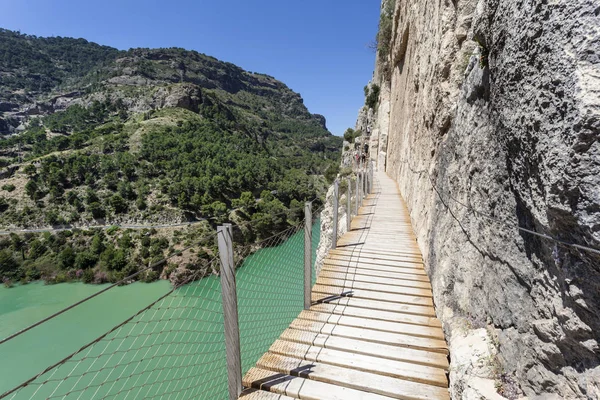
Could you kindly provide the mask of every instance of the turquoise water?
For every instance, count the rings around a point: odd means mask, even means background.
[[[7,398],[129,399],[146,398],[227,398],[227,383],[220,283],[218,277],[209,277],[176,290],[114,331],[102,336],[146,306],[170,292],[170,284],[164,281],[148,284],[138,283],[114,289],[0,346],[0,394],[16,386],[94,340],[94,344],[83,349],[58,367],[50,370]],[[298,232],[280,245],[260,250],[246,259],[236,274],[243,372],[250,368],[303,308],[303,232]],[[77,283],[48,286],[37,283],[9,289],[0,288],[0,337],[5,337],[97,291],[99,287]],[[315,224],[313,231],[313,261],[319,239],[319,224]]]

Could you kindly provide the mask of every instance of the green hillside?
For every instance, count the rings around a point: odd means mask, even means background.
[[[0,231],[63,226],[75,228],[65,232],[51,232],[0,237],[0,277],[11,281],[37,279],[56,281],[81,278],[91,281],[115,280],[196,240],[222,222],[256,221],[242,240],[253,242],[300,221],[304,201],[323,195],[327,175],[331,175],[339,161],[341,139],[326,131],[324,117],[309,113],[299,95],[272,77],[248,71],[199,53],[176,48],[118,50],[74,38],[38,38],[0,29]],[[201,222],[189,228],[139,231],[114,230],[108,231],[78,229],[96,225],[162,225],[184,222]],[[200,256],[185,259],[193,264]]]

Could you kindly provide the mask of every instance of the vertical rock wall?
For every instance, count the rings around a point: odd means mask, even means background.
[[[519,395],[519,388],[528,396],[543,394],[560,398],[600,398],[600,255],[559,245],[524,232],[520,227],[584,245],[600,248],[600,4],[594,0],[425,0],[419,2],[396,0],[390,58],[376,65],[375,82],[383,88],[372,132],[378,166],[397,180],[410,209],[412,220],[433,286],[437,310],[452,344],[458,336],[486,329],[493,348],[488,376],[497,380],[497,389],[508,398]],[[468,370],[462,375],[452,375],[452,394],[458,398],[474,393]],[[466,359],[463,354],[451,358],[456,372],[462,369],[457,360]],[[470,346],[460,346],[454,350],[467,352]],[[513,377],[519,385],[511,385]]]

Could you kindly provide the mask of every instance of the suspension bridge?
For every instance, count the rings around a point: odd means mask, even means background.
[[[340,196],[337,182],[334,196],[332,245],[325,259],[317,260],[315,249],[319,243],[319,211],[307,204],[305,222],[251,245],[236,246],[233,239],[244,235],[244,225],[224,225],[207,240],[218,241],[219,254],[212,254],[199,270],[214,272],[206,277],[192,276],[118,325],[67,354],[57,354],[56,361],[21,382],[11,382],[10,389],[0,395],[0,399],[127,399],[150,398],[187,399],[396,399],[448,399],[448,350],[440,323],[435,314],[431,288],[411,226],[408,212],[394,181],[381,172],[370,169],[358,173],[347,181],[344,196]],[[0,345],[10,345],[13,340],[27,340],[27,335],[64,314],[60,312],[2,341]],[[95,295],[64,310],[93,301]]]

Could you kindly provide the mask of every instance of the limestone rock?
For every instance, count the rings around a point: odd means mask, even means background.
[[[376,163],[397,181],[410,210],[412,221],[433,287],[438,313],[450,338],[456,334],[451,318],[461,315],[491,324],[498,335],[498,357],[503,376],[514,377],[525,394],[532,398],[597,398],[599,390],[600,292],[600,256],[573,249],[533,236],[518,227],[560,238],[565,241],[600,248],[600,28],[598,1],[519,2],[486,0],[444,1],[438,4],[396,1],[390,58],[376,63],[374,81],[382,88],[373,124],[371,143],[377,145]],[[466,393],[490,387],[488,381],[465,381]],[[359,120],[368,120],[368,112],[360,111]]]

